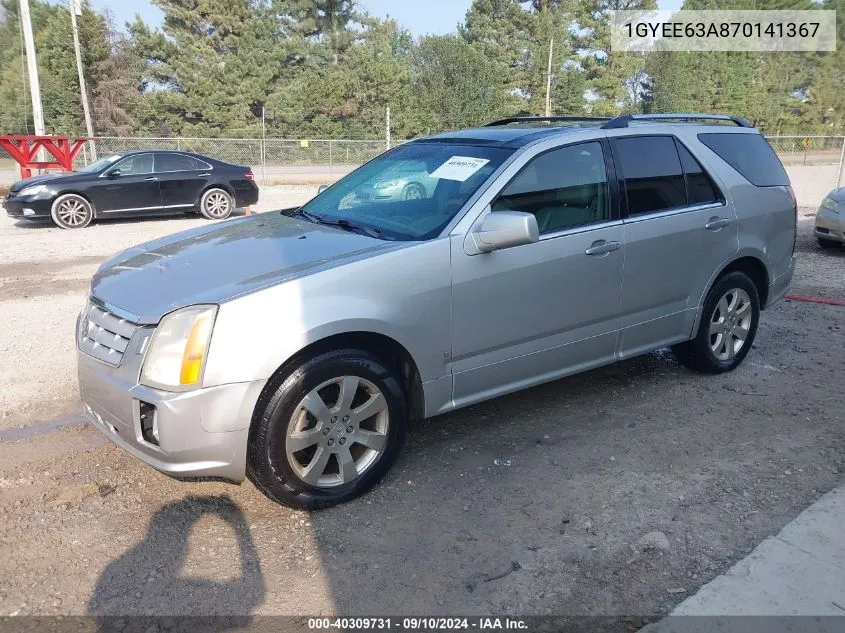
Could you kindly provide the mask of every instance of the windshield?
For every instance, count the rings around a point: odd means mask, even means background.
[[[432,143],[410,143],[398,147],[382,155],[343,178],[303,206],[300,210],[314,221],[360,227],[386,239],[411,240],[425,240],[435,238],[488,177],[512,154],[512,150],[479,146]]]
[[[121,158],[121,155],[117,154],[102,158],[78,170],[81,173],[98,173]]]

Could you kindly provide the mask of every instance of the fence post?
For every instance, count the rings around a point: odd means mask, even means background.
[[[845,137],[841,137],[842,145],[841,149],[838,169],[835,187],[836,188],[843,186],[843,168],[845,168]]]
[[[329,180],[331,181],[333,178],[333,142],[331,139],[328,141],[329,153]]]
[[[179,138],[177,138],[177,151],[181,151],[181,142]]]

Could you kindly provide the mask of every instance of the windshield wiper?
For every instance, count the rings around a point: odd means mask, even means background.
[[[373,238],[391,240],[382,231],[374,227],[365,226],[351,222],[346,219],[339,219],[335,220],[316,215],[305,211],[300,207],[292,212],[286,213],[291,217],[300,216],[313,223],[329,226],[334,226],[350,232],[361,233]]]

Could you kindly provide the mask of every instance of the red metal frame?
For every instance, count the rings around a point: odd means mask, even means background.
[[[32,174],[32,169],[58,168],[67,171],[72,171],[73,161],[86,141],[95,139],[54,136],[33,136],[1,135],[0,140],[0,148],[4,149],[21,167],[22,178],[29,178]],[[54,157],[56,161],[37,161],[36,156],[42,147]]]

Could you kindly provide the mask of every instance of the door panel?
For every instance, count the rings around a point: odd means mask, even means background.
[[[460,240],[453,242],[453,363],[455,400],[457,406],[554,378],[613,360],[616,340],[616,326],[622,270],[622,249],[589,256],[586,251],[601,241],[623,243],[623,228],[620,222],[610,224],[544,239],[537,243],[479,255],[467,255]]]
[[[620,350],[623,357],[633,356],[661,346],[685,340],[690,337],[699,301],[710,278],[737,250],[737,222],[732,207],[723,205],[625,221],[626,253],[620,319]],[[731,223],[717,231],[704,228],[714,218],[731,219]]]
[[[162,204],[167,208],[183,206],[192,206],[198,202],[201,192],[211,176],[212,170],[191,157],[178,154],[156,154],[156,174],[161,182]]]
[[[88,192],[98,213],[125,213],[134,214],[158,209],[161,205],[160,187],[157,179],[153,173],[153,159],[151,154],[139,154],[127,157],[116,163],[111,170],[120,169],[120,175],[112,178],[101,176],[90,185]]]
[[[619,137],[612,142],[615,160],[622,177],[627,209],[624,237],[626,248],[619,326],[620,357],[629,357],[690,338],[699,302],[709,280],[738,250],[736,215],[706,171],[684,145],[669,135]]]

